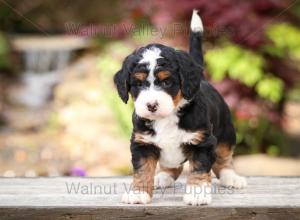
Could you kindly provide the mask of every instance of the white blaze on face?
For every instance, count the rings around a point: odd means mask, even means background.
[[[148,81],[150,82],[151,86],[154,86],[154,79],[155,81],[154,72],[157,65],[157,59],[162,58],[160,55],[161,51],[160,49],[155,47],[151,47],[151,48],[146,50],[142,55],[144,57],[138,62],[141,63],[148,63],[149,74],[147,78]]]
[[[161,51],[160,49],[155,47],[150,47],[152,48],[148,49],[142,54],[143,58],[138,63],[148,63],[149,74],[146,80],[150,83],[150,86],[141,91],[136,100],[134,104],[135,106],[136,114],[143,118],[147,118],[151,120],[164,117],[172,113],[175,107],[171,96],[159,88],[157,88],[154,84],[155,79],[154,72],[157,65],[157,59],[162,58],[160,55]],[[157,110],[154,112],[149,111],[147,104],[153,105],[156,103],[157,105]]]

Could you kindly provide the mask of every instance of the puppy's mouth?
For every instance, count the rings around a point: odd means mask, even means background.
[[[151,90],[146,90],[141,92],[137,98],[134,103],[135,109],[136,114],[140,117],[152,120],[155,120],[163,118],[168,116],[174,112],[175,106],[172,98],[170,95],[163,91]]]

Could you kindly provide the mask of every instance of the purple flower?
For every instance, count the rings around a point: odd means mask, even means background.
[[[72,176],[77,176],[81,177],[86,176],[86,172],[83,168],[77,167],[75,167],[71,169],[70,174]]]

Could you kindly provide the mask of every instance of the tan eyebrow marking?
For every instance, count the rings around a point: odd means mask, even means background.
[[[160,80],[163,80],[170,76],[172,74],[168,71],[160,71],[157,75]]]
[[[134,77],[137,79],[142,81],[146,79],[147,75],[146,73],[140,72],[136,72],[138,73],[134,73]]]

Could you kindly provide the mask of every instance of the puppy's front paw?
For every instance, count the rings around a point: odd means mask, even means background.
[[[154,187],[157,188],[164,188],[168,187],[173,186],[175,181],[174,180],[167,172],[159,172],[154,178]]]
[[[234,170],[230,169],[222,169],[220,172],[220,183],[222,186],[229,187],[237,188],[238,189],[246,187],[247,183],[247,182],[245,178],[240,176],[236,174]]]
[[[200,185],[187,185],[186,190],[186,192],[183,198],[183,199],[186,204],[196,206],[201,205],[205,205],[210,204],[212,200],[211,191],[211,185],[204,183],[206,184]]]
[[[132,191],[126,192],[124,193],[122,197],[122,201],[123,203],[132,204],[145,204],[150,203],[151,199],[150,195],[147,192],[135,190],[135,191],[130,190]]]

